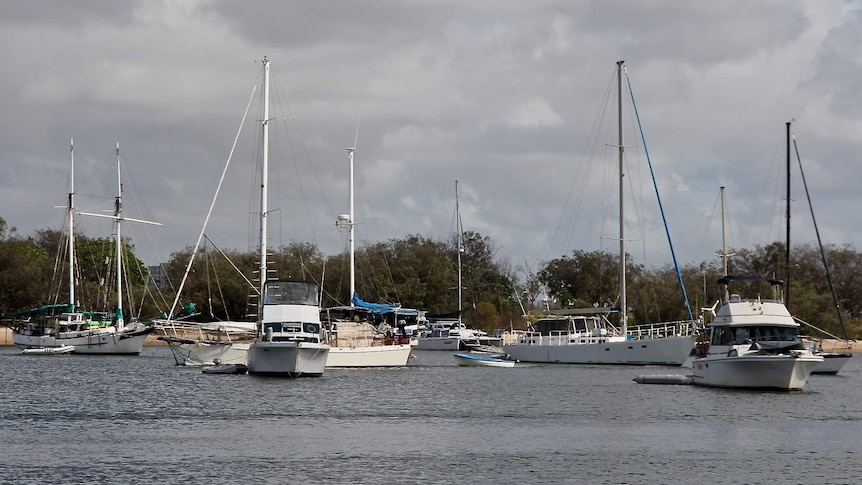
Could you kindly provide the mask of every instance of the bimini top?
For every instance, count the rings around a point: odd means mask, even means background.
[[[783,286],[784,282],[781,280],[764,276],[752,275],[728,275],[723,277],[718,280],[718,284],[728,285],[730,282],[737,281],[765,281],[769,282],[772,286]]]
[[[358,293],[354,293],[352,300],[354,306],[366,309],[376,314],[380,314],[395,313],[401,315],[420,315],[420,310],[402,308],[400,305],[396,304],[371,303],[363,301],[358,295]]]

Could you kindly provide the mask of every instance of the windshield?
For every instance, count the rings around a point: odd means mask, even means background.
[[[713,345],[736,345],[749,344],[755,342],[794,342],[799,341],[798,333],[798,329],[794,327],[764,326],[748,326],[744,327],[719,327],[714,329],[712,341]]]
[[[314,282],[298,281],[272,281],[265,284],[264,304],[281,304],[306,305],[317,306],[319,301],[318,296],[317,286]]]

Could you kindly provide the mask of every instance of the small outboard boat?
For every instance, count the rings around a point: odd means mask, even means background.
[[[72,353],[75,349],[75,347],[71,345],[60,345],[62,346],[46,347],[42,347],[30,348],[22,350],[22,354],[41,355],[54,355],[67,354]]]
[[[453,354],[457,361],[459,366],[477,366],[500,367],[514,367],[515,361],[502,358],[488,354],[474,353],[458,353]]]
[[[244,364],[221,364],[220,360],[216,359],[214,362],[215,366],[210,366],[202,368],[202,373],[209,374],[237,374],[242,375],[247,373],[248,367]]]

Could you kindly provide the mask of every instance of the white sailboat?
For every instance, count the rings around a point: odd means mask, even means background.
[[[258,334],[256,340],[249,346],[247,360],[248,374],[255,375],[286,377],[318,377],[323,375],[330,349],[323,341],[320,319],[320,296],[318,284],[308,281],[280,280],[268,281],[267,254],[268,183],[269,130],[270,59],[263,58],[264,73],[262,157],[261,172],[259,262],[260,292],[260,301],[258,313]]]
[[[188,303],[176,314],[177,309],[189,276],[204,239],[207,227],[227,173],[236,145],[236,139],[222,172],[221,177],[182,278],[170,309],[164,318],[155,319],[154,324],[163,332],[157,339],[166,343],[171,351],[177,365],[246,365],[249,345],[254,341],[258,333],[258,322],[245,320],[214,320],[206,322],[191,321],[199,316],[193,303]],[[260,291],[233,263],[229,263],[245,282],[256,297],[260,298]],[[249,102],[250,107],[258,87],[254,87]],[[238,132],[241,132],[246,120],[244,116]],[[246,117],[249,111],[246,107]]]
[[[351,305],[347,307],[339,307],[322,311],[327,338],[330,348],[326,367],[352,368],[361,367],[399,367],[406,366],[411,356],[412,349],[409,341],[405,341],[383,338],[371,321],[374,312]],[[355,284],[354,193],[354,162],[355,148],[348,148],[349,174],[349,214],[339,216],[336,222],[337,227],[346,231],[349,245],[350,289],[351,303],[356,295]]]
[[[541,320],[534,325],[535,330],[520,334],[517,341],[503,346],[504,352],[520,362],[531,362],[583,364],[614,364],[637,365],[655,364],[680,366],[687,360],[693,348],[695,321],[669,322],[629,327],[627,323],[626,280],[626,258],[624,228],[624,150],[622,110],[623,102],[622,82],[624,61],[617,61],[618,102],[619,200],[619,230],[620,300],[619,309],[620,323],[619,327],[611,325],[604,317],[590,320],[574,317],[557,318]],[[583,317],[585,311],[575,310],[574,314]],[[590,309],[587,313],[596,314],[596,309]]]
[[[218,196],[217,190],[204,223],[169,312],[164,318],[155,319],[154,323],[162,333],[157,339],[167,344],[177,365],[207,366],[218,365],[246,365],[248,347],[254,340],[257,334],[257,321],[231,321],[219,320],[204,322],[187,320],[199,316],[194,303],[188,303],[176,314],[174,313],[177,308],[205,232],[209,217]],[[241,272],[236,271],[256,294],[258,290]]]
[[[800,325],[793,319],[783,301],[782,281],[771,278],[756,276],[728,276],[727,263],[728,253],[723,235],[721,256],[723,260],[725,276],[717,282],[725,288],[721,305],[708,327],[710,335],[709,345],[701,348],[701,356],[692,361],[692,378],[695,385],[715,387],[750,389],[799,390],[804,388],[809,376],[824,361],[823,357],[814,355],[803,343],[798,333]],[[729,294],[728,285],[736,281],[765,281],[772,285],[774,296],[769,299],[760,298],[744,299],[737,294]],[[724,186],[721,190],[722,210],[722,227],[724,227]]]
[[[146,337],[155,329],[139,322],[126,324],[123,311],[123,263],[122,222],[127,221],[157,225],[158,223],[129,218],[123,215],[122,204],[121,160],[118,143],[116,148],[117,164],[117,183],[118,191],[115,201],[113,215],[82,213],[86,215],[113,219],[115,224],[116,309],[113,313],[85,311],[78,306],[75,294],[75,272],[76,264],[74,238],[74,215],[76,211],[74,203],[74,142],[70,148],[71,169],[70,174],[70,191],[68,197],[68,229],[69,303],[49,305],[3,316],[13,320],[13,344],[22,349],[46,349],[46,353],[58,348],[68,353],[71,347],[74,353],[83,354],[140,354]]]
[[[461,225],[458,190],[458,182],[456,178],[455,183],[456,216],[457,276],[457,312],[444,316],[428,315],[428,327],[420,335],[415,347],[419,350],[444,350],[449,351],[478,349],[482,344],[479,339],[481,334],[477,331],[469,328],[462,321],[463,306],[462,301],[462,292],[463,288],[462,277],[463,230]]]
[[[168,344],[177,365],[216,365],[216,361],[226,364],[246,364],[248,349],[257,332],[257,322],[229,321],[217,321],[201,323],[191,323],[185,324],[177,320],[160,320],[154,322],[161,328],[165,335],[160,335],[157,339]]]

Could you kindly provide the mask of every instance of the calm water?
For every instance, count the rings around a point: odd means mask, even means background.
[[[515,368],[459,368],[449,352],[420,351],[407,369],[328,370],[323,378],[290,380],[224,375],[205,375],[195,368],[175,367],[167,348],[147,347],[140,357],[27,356],[10,347],[0,347],[0,366],[5,376],[0,397],[0,481],[19,483],[323,483],[335,484],[426,483],[748,484],[767,483],[860,483],[862,464],[855,454],[862,443],[862,355],[856,356],[838,376],[812,376],[805,391],[793,393],[727,391],[689,386],[635,384],[631,379],[638,374],[686,373],[685,369],[518,364]]]

